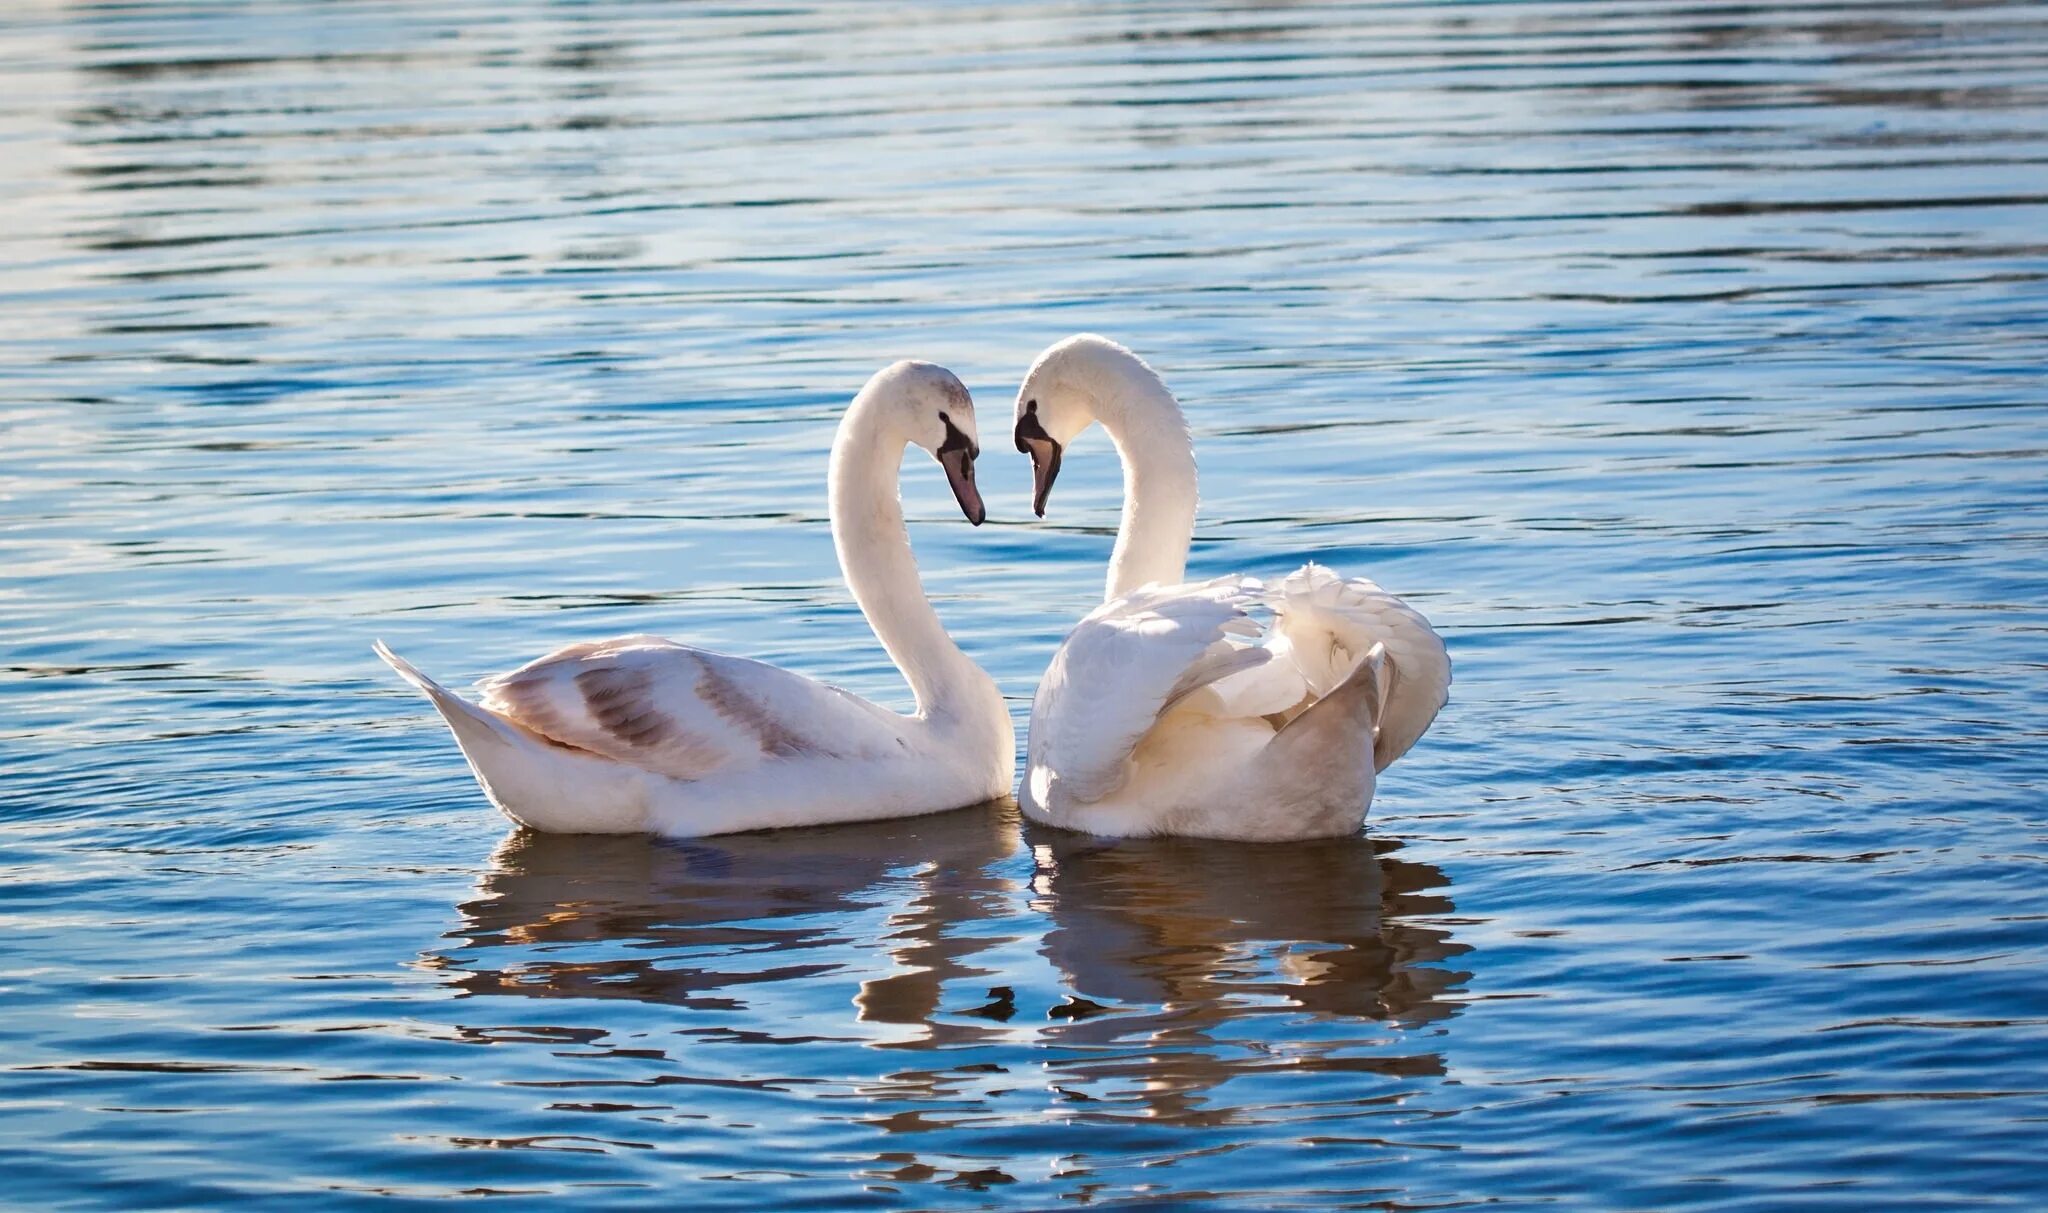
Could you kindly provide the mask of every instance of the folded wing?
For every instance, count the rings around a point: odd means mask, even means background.
[[[760,662],[709,652],[651,636],[632,636],[573,645],[480,684],[483,708],[547,741],[686,781],[804,754],[863,756],[895,748],[899,717],[846,692]]]
[[[1055,655],[1034,702],[1030,758],[1033,768],[1045,767],[1071,799],[1087,803],[1112,793],[1125,781],[1132,751],[1166,712],[1217,681],[1268,662],[1270,653],[1252,643],[1263,631],[1245,612],[1262,593],[1259,581],[1228,576],[1211,582],[1141,590],[1103,605],[1078,623]]]

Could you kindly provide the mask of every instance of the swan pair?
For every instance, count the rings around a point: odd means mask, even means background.
[[[1451,667],[1442,643],[1421,615],[1374,584],[1310,565],[1271,586],[1241,575],[1182,585],[1198,495],[1192,443],[1182,409],[1157,374],[1123,346],[1085,334],[1050,347],[1031,368],[1017,397],[1014,445],[1033,459],[1035,511],[1042,516],[1065,450],[1088,425],[1100,421],[1124,460],[1126,499],[1103,605],[1079,623],[1054,657],[1034,701],[1020,806],[1037,821],[1089,833],[1275,840],[1344,835],[1360,828],[1380,771],[1419,739],[1447,697]],[[570,646],[482,684],[482,703],[469,703],[378,644],[376,651],[440,710],[488,797],[514,821],[545,832],[698,835],[920,814],[982,803],[1008,794],[1015,762],[1015,733],[995,682],[950,639],[925,596],[909,545],[898,494],[901,456],[913,444],[935,456],[971,524],[985,517],[973,470],[980,447],[970,393],[948,370],[926,362],[900,362],[877,373],[853,400],[834,438],[828,477],[832,534],[844,575],[859,607],[915,695],[916,713],[906,717],[840,690],[766,664],[640,635]]]

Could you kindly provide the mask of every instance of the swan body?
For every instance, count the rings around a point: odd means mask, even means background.
[[[797,673],[647,635],[574,644],[480,684],[482,699],[473,703],[436,682],[378,642],[375,651],[439,709],[488,798],[515,822],[543,831],[569,833],[656,833],[681,837],[920,814],[981,803],[1007,794],[1015,760],[1015,733],[995,682],[952,643],[925,596],[909,546],[897,489],[905,447],[920,444],[939,458],[970,521],[983,520],[972,464],[978,450],[971,399],[953,374],[929,363],[903,362],[877,373],[851,404],[837,431],[830,466],[830,505],[835,546],[854,597],[916,696],[917,711],[908,717]]]
[[[1034,457],[1036,510],[1041,514],[1066,444],[1098,420],[1122,454],[1127,495],[1103,604],[1077,624],[1055,655],[1034,700],[1020,806],[1034,820],[1105,836],[1174,835],[1247,840],[1280,840],[1345,835],[1359,830],[1374,794],[1377,774],[1416,743],[1447,699],[1451,676],[1448,652],[1423,615],[1367,579],[1346,579],[1313,562],[1273,584],[1240,575],[1183,585],[1197,497],[1194,457],[1184,414],[1157,374],[1121,345],[1085,334],[1054,345],[1034,364],[1017,396],[1016,446]]]

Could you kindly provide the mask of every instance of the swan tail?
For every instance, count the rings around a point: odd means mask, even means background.
[[[516,823],[551,833],[633,833],[646,828],[646,800],[639,773],[570,747],[553,747],[440,684],[391,651],[381,640],[374,643],[374,651],[412,686],[426,694],[451,730],[480,787],[496,807]]]
[[[505,722],[440,684],[388,648],[382,640],[373,643],[374,652],[407,682],[427,696],[453,732],[460,747],[473,766],[480,767],[483,756],[491,750],[500,747],[519,747],[525,741]]]

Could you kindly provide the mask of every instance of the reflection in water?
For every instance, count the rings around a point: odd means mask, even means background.
[[[466,995],[513,994],[548,998],[614,998],[708,1010],[745,1010],[741,987],[826,974],[844,966],[850,919],[878,905],[888,909],[881,940],[899,971],[863,982],[857,1001],[862,1022],[928,1026],[934,1041],[950,1038],[934,1018],[945,982],[980,973],[964,962],[994,940],[960,935],[958,926],[989,916],[1014,889],[996,866],[1017,848],[1014,813],[980,808],[900,820],[679,842],[642,836],[582,837],[515,831],[497,847],[476,898],[457,907],[466,924],[452,935],[461,945],[433,960]]]
[[[1443,1073],[1440,1056],[1399,1052],[1399,1030],[1360,1040],[1355,1030],[1330,1033],[1292,1028],[1282,1040],[1267,1039],[1249,1020],[1264,1014],[1308,1011],[1325,1018],[1383,1020],[1400,1029],[1449,1016],[1456,1009],[1448,994],[1470,975],[1428,966],[1466,951],[1443,930],[1412,919],[1451,913],[1445,873],[1431,864],[1402,862],[1385,853],[1400,845],[1363,836],[1301,844],[1251,845],[1182,839],[1105,840],[1035,828],[1031,838],[1040,869],[1033,885],[1052,921],[1042,946],[1075,995],[1054,1013],[1068,1021],[1048,1034],[1063,1043],[1097,1048],[1057,1064],[1059,1088],[1072,1095],[1132,1102],[1147,1119],[1193,1123],[1237,1122],[1251,1112],[1238,1099],[1207,1104],[1203,1096],[1232,1078],[1280,1070],[1353,1072],[1394,1077]]]
[[[1044,951],[1083,997],[1108,1003],[1161,1005],[1168,1013],[1202,1019],[1226,1014],[1232,1002],[1275,1000],[1322,1013],[1414,1023],[1438,1019],[1454,1009],[1442,996],[1467,975],[1423,966],[1464,952],[1442,929],[1417,924],[1401,916],[1449,914],[1448,877],[1433,864],[1403,862],[1386,855],[1400,844],[1363,835],[1305,845],[1219,844],[1187,839],[1106,840],[1036,828],[1032,838],[1040,869],[1035,885],[1054,921]]]
[[[914,819],[691,841],[512,834],[497,848],[448,950],[427,961],[466,996],[509,995],[557,999],[622,999],[740,1018],[684,1034],[763,1043],[831,1040],[916,1049],[1030,1043],[1044,1050],[1052,1097],[1084,1119],[1137,1114],[1165,1122],[1220,1123],[1249,1114],[1236,1100],[1209,1107],[1205,1095],[1234,1078],[1281,1070],[1405,1076],[1441,1074],[1439,1056],[1401,1051],[1413,1028],[1454,1014],[1454,990],[1468,974],[1434,966],[1467,950],[1433,922],[1452,911],[1441,869],[1391,857],[1398,844],[1365,837],[1268,847],[1174,839],[1109,841],[1030,827],[1033,874],[1020,861],[1019,817],[1009,805]],[[1034,994],[973,963],[976,955],[1039,932],[1058,989]],[[853,966],[882,974],[860,976],[850,1025],[839,1001],[802,1009],[794,1023],[768,987],[797,986]],[[562,1039],[597,1045],[609,1032],[569,1016],[566,1026],[463,1027],[471,1040]],[[960,1078],[943,1069],[897,1072],[862,1093],[957,1098]],[[1286,1043],[1264,1041],[1261,1023],[1276,1013],[1296,1017]],[[907,1027],[910,1035],[876,1035],[861,1024]],[[892,1120],[897,1132],[918,1127],[916,1117]]]

